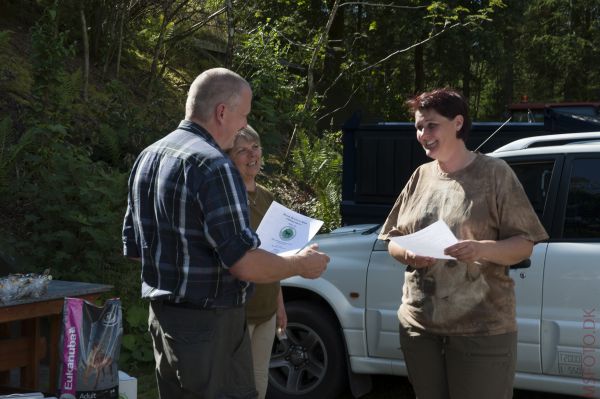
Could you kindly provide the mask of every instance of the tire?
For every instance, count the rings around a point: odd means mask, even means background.
[[[288,339],[280,341],[276,338],[273,346],[269,369],[269,385],[267,395],[267,399],[333,399],[339,396],[347,384],[347,374],[345,348],[340,336],[337,324],[325,309],[311,302],[299,301],[294,301],[286,304],[288,323],[286,331]]]

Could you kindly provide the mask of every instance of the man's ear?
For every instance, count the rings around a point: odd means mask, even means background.
[[[216,106],[215,111],[216,120],[220,122],[222,122],[224,118],[225,108],[225,104],[221,103]]]

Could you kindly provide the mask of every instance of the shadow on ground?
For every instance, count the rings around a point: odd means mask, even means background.
[[[406,377],[381,375],[373,376],[373,390],[367,395],[360,399],[414,399],[415,397],[411,385]],[[521,390],[515,390],[513,399],[578,399],[574,396],[553,394]],[[337,399],[353,399],[351,394],[348,392]]]

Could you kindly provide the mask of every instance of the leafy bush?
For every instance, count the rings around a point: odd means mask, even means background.
[[[50,266],[57,277],[81,279],[85,281],[100,279],[104,264],[117,262],[119,254],[115,250],[120,244],[114,229],[122,218],[125,200],[125,175],[113,172],[103,164],[92,162],[84,149],[74,146],[67,141],[68,133],[63,125],[37,125],[23,136],[30,139],[28,148],[23,149],[19,160],[15,196],[22,213],[21,237],[27,238],[14,243],[16,248],[30,259],[30,264],[39,270]]]
[[[127,364],[135,364],[151,362],[153,359],[153,347],[150,336],[147,332],[148,320],[148,304],[135,303],[124,309],[125,321],[129,328],[127,332],[123,335],[122,345],[124,349],[122,353],[121,361]]]

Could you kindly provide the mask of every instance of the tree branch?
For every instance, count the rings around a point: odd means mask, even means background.
[[[369,70],[382,63],[388,60],[394,56],[403,53],[423,44],[452,29],[458,26],[464,25],[461,23],[455,23],[455,24],[443,29],[434,35],[429,37],[406,48],[391,53],[385,57],[378,61],[356,72],[359,73]]]
[[[303,43],[297,42],[289,38],[283,33],[277,29],[273,27],[271,29],[288,42],[293,45],[298,47],[303,48],[310,50],[314,49],[308,45]]]
[[[235,33],[234,29],[233,6],[233,2],[230,0],[226,0],[226,5],[227,13],[226,17],[227,21],[227,42],[225,60],[225,66],[230,69],[233,62],[233,60],[234,33]]]
[[[85,1],[81,0],[79,5],[80,7],[80,15],[82,27],[82,38],[84,50],[83,52],[84,60],[84,71],[83,98],[86,103],[88,100],[89,72],[90,72],[89,53],[89,40],[87,30],[87,24],[84,9],[84,2]]]
[[[220,15],[227,11],[227,6],[224,6],[207,17],[201,21],[194,24],[186,30],[179,34],[175,36],[173,36],[166,40],[166,42],[177,41],[189,36],[194,33],[215,18]],[[234,4],[237,2],[235,1],[232,3]]]
[[[350,5],[358,5],[376,7],[394,8],[403,9],[420,9],[427,8],[427,6],[404,6],[391,4],[373,3],[364,2],[360,1],[355,1],[357,2],[346,2],[339,5],[339,7]]]
[[[353,97],[360,87],[360,83],[353,91],[348,98],[345,104],[320,117],[317,119],[317,123],[324,119],[325,118],[345,108],[349,103]]]
[[[431,40],[445,32],[462,24],[460,22],[446,28],[424,40],[418,42],[406,48],[396,51],[392,53],[380,60],[362,69],[353,73],[360,73],[373,68],[377,65],[382,63],[388,60],[392,57],[396,55],[407,51],[425,43]],[[323,93],[323,97],[325,97],[329,91],[331,89],[335,86],[342,77],[342,76],[348,72],[350,68],[340,72],[338,75],[329,86],[325,89]],[[317,120],[320,121],[326,117],[346,107],[360,86],[360,84],[350,95],[344,105],[324,115]],[[353,65],[351,63],[350,67]]]
[[[339,4],[339,0],[335,0],[325,28],[320,38],[318,43],[313,52],[308,68],[307,74],[307,78],[308,90],[304,106],[304,110],[308,110],[311,102],[314,95],[314,68],[318,54],[324,43],[329,33],[331,26],[336,15]]]

